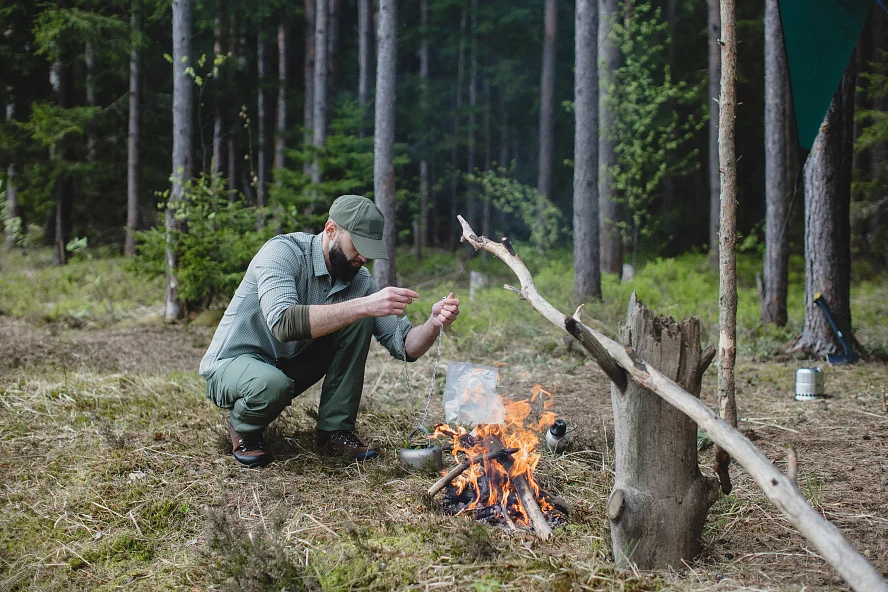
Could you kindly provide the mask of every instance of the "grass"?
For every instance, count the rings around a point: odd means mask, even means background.
[[[431,478],[402,470],[395,454],[423,406],[434,360],[427,356],[406,369],[377,347],[371,351],[359,421],[361,434],[382,447],[383,458],[365,466],[319,458],[312,444],[317,387],[300,397],[268,431],[267,439],[278,461],[260,471],[240,468],[230,458],[222,414],[204,399],[204,383],[194,371],[214,325],[164,328],[149,318],[162,296],[162,286],[130,279],[120,258],[76,261],[66,271],[48,267],[45,253],[4,254],[1,261],[5,281],[0,286],[0,330],[36,353],[24,363],[4,367],[0,387],[0,555],[0,590],[177,589],[247,590],[352,589],[579,590],[842,589],[841,583],[740,469],[734,470],[735,490],[711,508],[704,536],[704,554],[686,567],[652,573],[617,570],[611,562],[609,524],[603,510],[614,481],[613,432],[607,379],[589,360],[566,352],[558,332],[498,284],[515,281],[498,260],[474,260],[468,269],[490,273],[492,287],[468,301],[464,277],[456,286],[463,299],[462,314],[444,341],[443,359],[500,365],[500,392],[520,398],[538,381],[555,394],[556,410],[574,429],[574,446],[563,456],[544,456],[536,474],[542,485],[573,505],[570,521],[550,542],[486,527],[462,517],[447,516],[425,494]],[[828,399],[805,405],[792,401],[793,369],[799,364],[779,354],[801,322],[801,304],[792,304],[787,333],[770,333],[758,326],[752,261],[741,258],[740,357],[736,376],[742,429],[782,469],[787,444],[799,451],[799,485],[806,497],[882,570],[888,569],[888,521],[882,504],[888,484],[883,450],[888,428],[878,400],[886,377],[884,364],[872,363],[826,369]],[[717,279],[702,256],[648,263],[630,285],[605,277],[605,301],[588,307],[603,329],[614,335],[632,289],[655,310],[679,316],[697,313],[713,338]],[[422,301],[409,309],[418,320],[453,283],[459,271],[450,255],[437,253],[420,265],[399,261],[404,285],[419,285]],[[851,298],[860,340],[885,346],[884,280],[873,278],[855,283]],[[563,252],[527,258],[543,294],[562,310],[570,311],[570,256]],[[107,279],[114,304],[113,319],[90,278],[93,273]],[[429,422],[441,420],[442,363]],[[711,405],[715,379],[712,370],[704,377],[703,400]],[[713,448],[702,441],[700,464],[707,475]],[[152,354],[170,357],[166,365],[147,364]],[[78,323],[73,314],[85,301],[91,306]]]

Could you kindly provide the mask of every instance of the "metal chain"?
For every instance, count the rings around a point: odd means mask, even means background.
[[[425,407],[422,418],[415,426],[418,429],[423,428],[429,413],[430,405],[432,398],[438,368],[441,355],[442,346],[444,331],[444,326],[442,325],[439,331],[437,350],[432,377],[431,378]],[[406,346],[404,352],[404,367],[402,370],[405,376],[405,380],[407,388],[408,397],[413,401],[413,393],[409,377],[408,362],[406,358]]]

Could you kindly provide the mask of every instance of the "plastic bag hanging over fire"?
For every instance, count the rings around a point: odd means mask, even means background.
[[[448,363],[443,400],[446,423],[458,423],[463,425],[504,424],[505,412],[502,400],[496,391],[498,376],[498,372],[496,368],[464,362]]]

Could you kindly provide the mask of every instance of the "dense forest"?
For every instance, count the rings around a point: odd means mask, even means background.
[[[168,262],[180,263],[184,308],[205,306],[229,290],[257,245],[275,231],[317,230],[330,202],[343,192],[374,196],[392,224],[385,239],[391,245],[456,249],[459,212],[492,237],[505,233],[543,248],[573,241],[579,277],[585,264],[593,269],[576,283],[579,299],[600,295],[599,271],[615,273],[653,257],[717,248],[719,190],[717,121],[720,56],[718,2],[695,0],[483,2],[476,0],[358,1],[117,1],[71,0],[39,3],[2,2],[3,36],[0,91],[7,115],[0,134],[7,244],[53,244],[57,264],[86,244],[141,253],[142,265],[162,274]],[[838,242],[838,270],[849,270],[851,256],[868,270],[885,266],[886,188],[888,15],[875,3],[829,114],[833,140],[819,161],[796,149],[777,1],[742,3],[737,7],[737,107],[738,249],[763,255],[763,320],[784,324],[787,256],[806,250],[805,214],[819,213],[808,194],[824,195],[829,223],[815,223]],[[847,287],[832,295],[841,318],[847,307]],[[376,269],[380,283],[395,283],[395,269]]]

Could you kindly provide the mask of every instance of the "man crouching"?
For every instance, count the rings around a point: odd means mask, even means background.
[[[411,290],[392,286],[381,290],[363,265],[370,259],[388,259],[382,240],[385,218],[373,202],[363,196],[347,195],[334,200],[324,229],[318,236],[299,232],[273,237],[257,252],[227,309],[200,364],[200,374],[207,380],[207,397],[218,406],[230,410],[229,430],[234,458],[245,466],[262,466],[273,459],[262,443],[262,431],[300,394],[324,377],[318,411],[316,441],[319,451],[360,461],[376,458],[378,451],[364,444],[354,432],[362,390],[371,334],[397,359],[412,361],[424,354],[434,342],[442,326],[451,324],[459,313],[459,302],[452,293],[434,305],[428,321],[414,328],[403,314],[406,306],[420,295]]]

